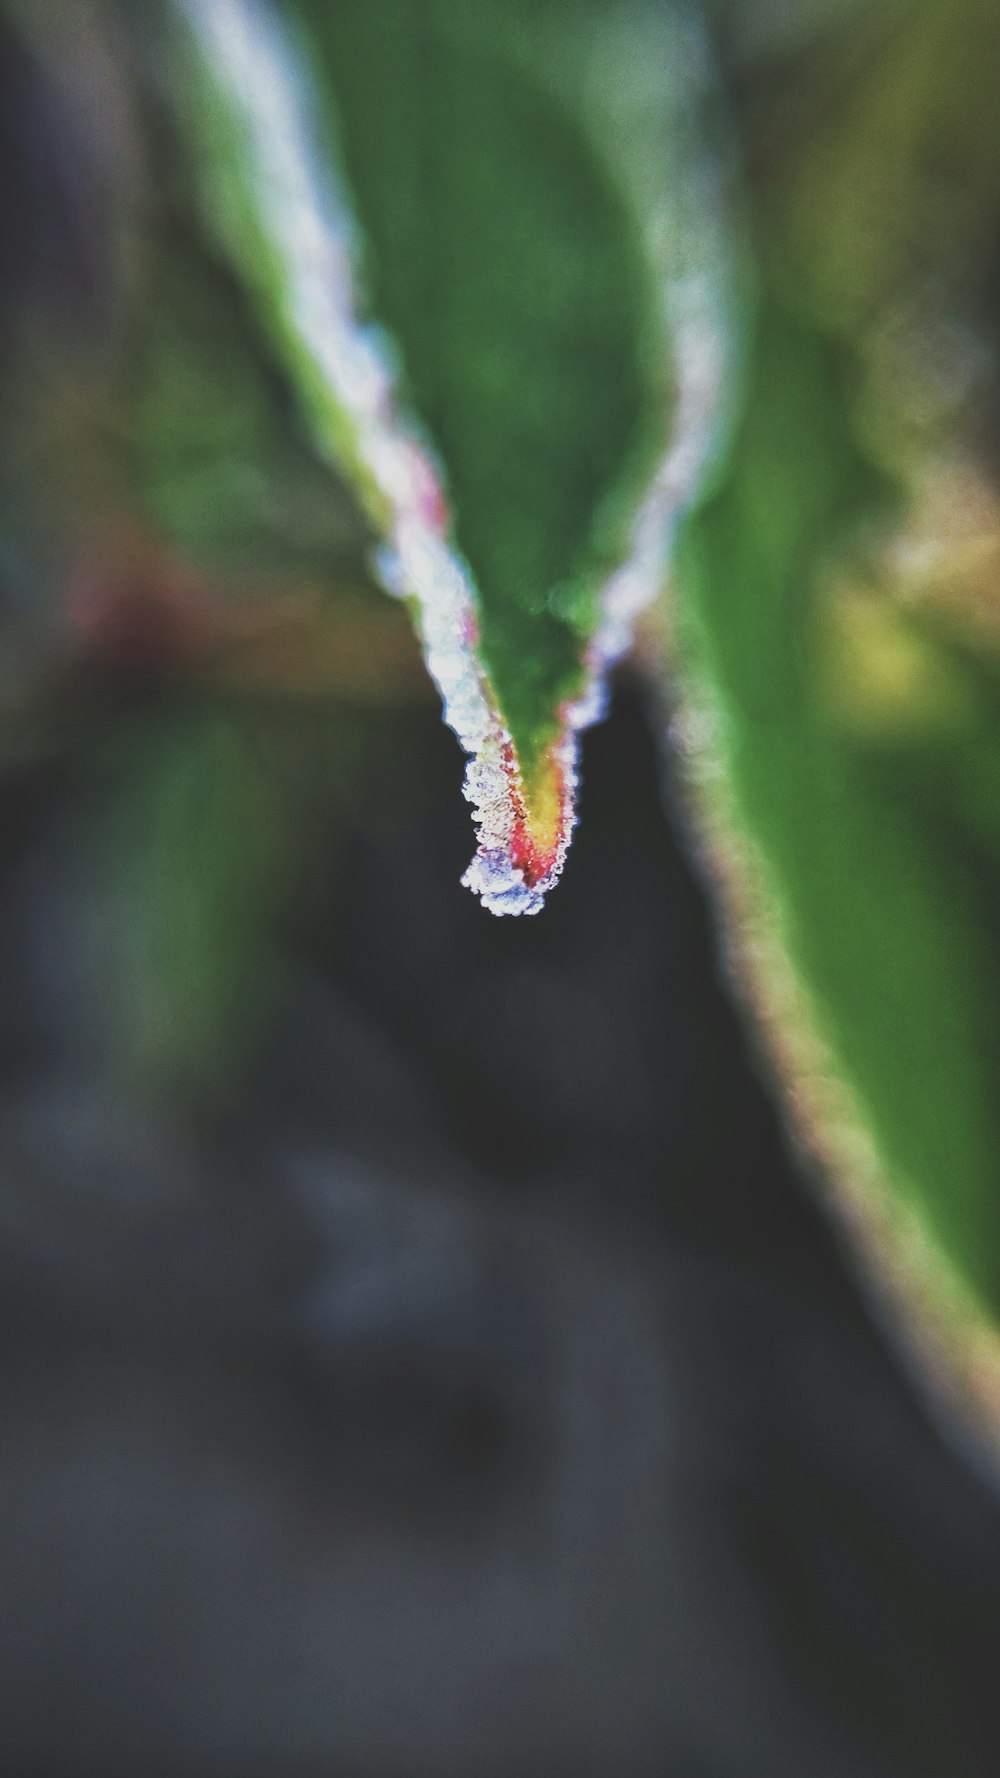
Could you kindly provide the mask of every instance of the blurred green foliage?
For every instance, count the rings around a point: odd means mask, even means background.
[[[277,18],[299,58],[301,112],[332,190],[344,175],[365,297],[416,421],[442,463],[458,544],[478,583],[482,658],[524,761],[552,737],[561,702],[578,688],[603,578],[620,560],[681,388],[697,391],[694,431],[717,429],[711,484],[692,499],[673,573],[675,695],[710,716],[704,744],[717,806],[839,1082],[848,1088],[888,1192],[914,1212],[948,1274],[1000,1313],[1000,995],[1000,437],[1000,124],[994,98],[997,26],[993,0],[820,3],[792,30],[767,3],[707,7],[715,35],[662,0],[533,6],[525,0],[281,0],[261,14],[230,0],[243,22]],[[295,869],[265,716],[267,634],[242,682],[231,649],[260,605],[306,588],[313,602],[274,682],[330,714],[353,673],[396,695],[395,631],[383,648],[356,613],[374,587],[366,558],[382,516],[350,426],[307,349],[286,262],[262,203],[248,120],[206,73],[179,0],[139,9],[86,0],[68,37],[27,0],[7,9],[56,97],[75,94],[74,130],[105,142],[82,204],[109,260],[111,297],[95,344],[29,295],[22,304],[0,463],[5,575],[25,607],[42,604],[65,649],[130,672],[135,636],[168,707],[115,731],[123,761],[99,844],[121,912],[97,969],[120,1031],[157,1071],[205,1076],[248,1028],[255,958],[265,958]],[[729,317],[728,338],[670,332],[678,291]],[[723,388],[686,360],[729,355]],[[354,779],[358,736],[326,765]],[[309,775],[294,741],[278,781]],[[79,590],[84,556],[90,615],[81,640]]]
[[[186,561],[215,576],[217,582],[257,586],[319,577],[332,598],[340,585],[362,583],[369,532],[345,488],[312,451],[286,385],[264,355],[244,294],[226,267],[215,263],[190,226],[167,218],[151,246],[143,296],[127,358],[131,472],[141,506],[154,529]]]
[[[830,564],[852,548],[852,528],[887,504],[886,478],[860,451],[847,421],[845,353],[771,303],[760,313],[745,412],[723,484],[686,526],[676,566],[686,664],[697,696],[716,716],[713,755],[730,793],[736,820],[760,853],[765,904],[796,972],[807,988],[817,1025],[865,1114],[892,1181],[922,1213],[934,1238],[984,1299],[1000,1309],[1000,1098],[994,1090],[1000,1059],[1000,952],[996,934],[997,861],[986,855],[978,832],[944,794],[966,748],[996,754],[1000,739],[1000,678],[986,690],[974,681],[965,700],[938,701],[939,680],[964,672],[939,641],[930,642],[930,675],[906,680],[909,729],[856,733],[827,694],[827,606],[836,596]],[[862,644],[869,657],[888,643],[868,627]],[[991,822],[1000,843],[1000,801],[992,801]],[[878,591],[861,597],[878,607]]]
[[[92,908],[89,969],[109,985],[110,1051],[123,1059],[126,1073],[140,1086],[179,1086],[198,1095],[231,1083],[253,1048],[276,992],[273,930],[288,891],[288,874],[296,854],[290,799],[280,796],[280,780],[253,727],[233,713],[195,703],[134,724],[131,747],[115,746],[99,773],[101,794],[90,829]]]
[[[877,1159],[879,1175],[847,1178],[848,1192],[875,1191],[873,1226],[884,1243],[895,1201],[914,1214],[927,1248],[874,1256],[928,1304],[942,1283],[948,1300],[1000,1313],[1000,932],[997,921],[1000,851],[1000,662],[995,625],[1000,610],[993,437],[998,297],[993,241],[1000,214],[1000,127],[992,95],[996,18],[990,5],[919,3],[888,9],[859,8],[853,29],[792,62],[745,114],[760,292],[744,410],[719,487],[686,525],[676,569],[683,685],[710,723],[705,749],[717,841],[739,858],[752,908],[745,940],[764,951],[753,965],[799,1114],[820,1116],[791,1021],[805,1018]],[[769,971],[788,968],[798,988],[794,1007]],[[829,1160],[849,1173],[856,1163],[834,1135]]]

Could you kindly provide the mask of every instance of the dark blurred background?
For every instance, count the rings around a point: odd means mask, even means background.
[[[581,825],[564,881],[538,920],[493,922],[457,886],[470,846],[457,751],[400,632],[387,647],[393,694],[375,716],[363,690],[300,699],[240,671],[187,672],[206,647],[187,596],[120,544],[127,588],[93,569],[72,648],[23,537],[44,538],[45,490],[37,522],[14,511],[0,565],[4,633],[0,872],[0,1773],[38,1778],[543,1778],[569,1771],[581,1778],[994,1778],[1000,1767],[1000,1502],[975,1449],[901,1365],[782,1135],[763,1071],[737,1018],[663,738],[667,717],[626,673],[609,721],[587,738]],[[0,272],[8,386],[19,404],[39,398],[34,322],[46,312],[106,343],[114,319],[114,265],[99,228],[134,171],[93,128],[96,103],[115,141],[130,139],[97,51],[76,96],[47,70],[13,9],[0,28]],[[757,116],[780,72],[821,54],[852,8],[730,7],[715,21],[737,111]],[[4,421],[4,511],[24,484],[23,404]],[[205,884],[206,836],[219,806],[229,811],[237,862],[220,846]]]

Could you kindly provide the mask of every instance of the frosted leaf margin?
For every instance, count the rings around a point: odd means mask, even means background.
[[[339,170],[313,123],[315,96],[307,61],[277,10],[259,0],[177,0],[212,88],[238,121],[247,160],[240,177],[280,271],[283,320],[331,403],[324,416],[312,414],[317,444],[342,472],[347,434],[358,493],[382,537],[373,565],[386,591],[415,602],[426,665],[441,696],[445,718],[468,757],[463,793],[471,804],[478,849],[462,880],[493,914],[537,914],[562,871],[576,818],[581,732],[606,713],[608,674],[630,647],[636,618],[660,591],[676,521],[692,500],[711,459],[722,419],[728,331],[718,248],[722,181],[711,161],[677,155],[678,189],[643,218],[644,232],[661,285],[674,362],[669,445],[637,508],[625,559],[601,590],[597,625],[585,651],[580,694],[560,706],[557,736],[544,759],[557,803],[557,819],[540,838],[512,739],[479,658],[477,596],[470,568],[453,544],[443,473],[417,422],[400,406],[390,354],[378,329],[365,319],[357,278],[358,231]]]

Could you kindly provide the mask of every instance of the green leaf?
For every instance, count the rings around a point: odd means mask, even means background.
[[[1000,995],[1000,954],[995,913],[1000,885],[1000,818],[995,762],[1000,753],[1000,679],[995,662],[965,656],[876,587],[843,599],[844,585],[861,578],[859,528],[887,515],[886,486],[856,446],[849,419],[850,365],[843,350],[767,301],[760,319],[744,418],[725,483],[686,526],[677,567],[689,721],[708,824],[749,970],[798,1114],[853,1196],[852,1211],[877,1225],[885,1267],[923,1268],[950,1298],[1000,1313],[1000,1051],[995,1012]]]
[[[350,475],[385,543],[380,564],[389,589],[414,598],[428,665],[443,695],[446,717],[474,759],[465,784],[479,830],[480,852],[466,879],[497,912],[535,911],[560,870],[573,820],[578,730],[600,710],[599,681],[628,638],[623,602],[604,599],[610,580],[642,536],[644,593],[652,594],[678,489],[663,483],[649,512],[652,476],[670,441],[675,374],[670,341],[670,286],[681,270],[678,191],[691,191],[685,160],[699,82],[671,69],[675,38],[658,7],[579,8],[545,16],[496,0],[475,9],[387,0],[292,7],[267,16],[245,0],[177,0],[193,27],[183,88],[207,221],[256,296],[321,447]],[[701,180],[698,239],[713,239],[713,198]]]
[[[489,9],[387,0],[375,6],[351,1],[308,10],[319,59],[336,101],[345,166],[367,239],[366,269],[373,310],[399,343],[409,397],[445,467],[459,545],[478,587],[483,660],[519,756],[528,769],[556,730],[559,704],[580,689],[583,641],[595,627],[597,587],[624,552],[636,487],[662,429],[646,369],[656,300],[637,228],[580,126],[501,46]]]

